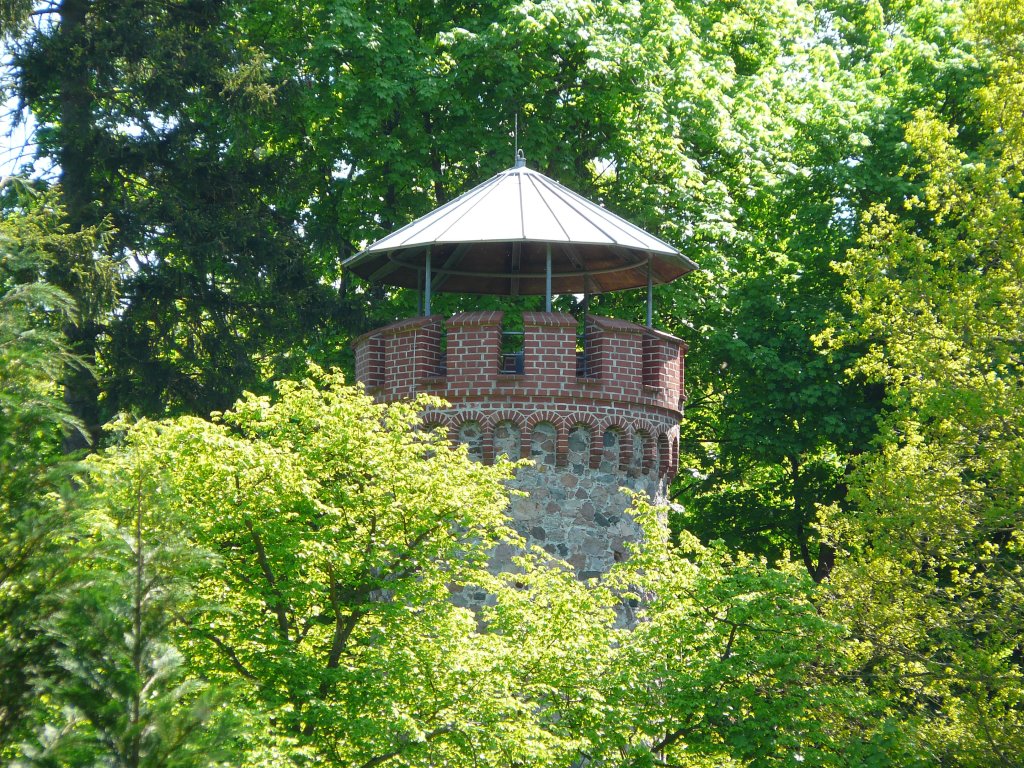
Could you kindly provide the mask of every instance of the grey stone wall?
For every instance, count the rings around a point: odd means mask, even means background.
[[[664,483],[655,476],[629,475],[605,468],[594,470],[573,462],[565,469],[539,463],[535,466],[520,469],[511,487],[529,494],[525,497],[513,496],[509,512],[513,527],[531,543],[568,562],[580,579],[595,578],[606,572],[612,564],[627,557],[626,542],[640,540],[641,530],[629,512],[631,501],[619,488],[624,487],[645,493],[657,503],[665,502]],[[497,571],[511,568],[511,553],[498,551],[491,562]]]
[[[655,467],[645,472],[639,468],[639,457],[626,473],[618,469],[619,436],[611,430],[604,435],[604,457],[598,469],[588,467],[590,434],[582,429],[570,433],[566,467],[556,466],[554,429],[550,435],[541,430],[534,433],[530,453],[535,465],[520,468],[509,487],[527,494],[512,496],[509,512],[512,527],[529,542],[568,562],[580,579],[597,578],[608,571],[612,564],[627,557],[626,543],[640,540],[642,531],[629,512],[631,500],[620,488],[646,493],[655,503],[666,503],[665,482]],[[507,545],[501,545],[492,552],[491,568],[496,572],[514,571],[513,557],[522,553]],[[454,596],[456,604],[475,608],[489,602],[489,597],[478,590],[457,589]],[[518,435],[501,435],[504,450],[495,452],[516,455]],[[474,445],[477,435],[473,427],[469,427],[463,436],[472,456],[478,455]],[[631,621],[629,606],[623,606],[620,619],[627,624]]]

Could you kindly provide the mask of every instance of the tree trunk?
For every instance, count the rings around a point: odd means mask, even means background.
[[[789,463],[793,497],[793,512],[796,523],[795,531],[800,549],[802,560],[810,576],[816,583],[820,583],[829,576],[834,567],[835,561],[835,549],[825,541],[819,540],[818,544],[817,563],[812,559],[809,538],[806,525],[813,521],[815,514],[812,510],[801,505],[800,499],[802,495],[799,461],[794,457],[789,457]]]
[[[69,59],[60,71],[60,124],[58,158],[61,169],[61,183],[70,231],[76,232],[96,223],[92,203],[93,198],[91,142],[93,97],[89,87],[90,60],[85,42],[86,38],[85,26],[90,0],[62,0],[59,9],[61,36]],[[83,293],[89,287],[77,278],[72,264],[56,264],[50,276],[51,281],[71,295],[78,302],[80,313],[77,321],[66,324],[64,330],[72,350],[86,366],[67,369],[64,378],[64,399],[72,413],[85,425],[88,438],[74,431],[64,440],[64,451],[71,452],[95,444],[100,431],[99,388],[91,369],[94,365],[98,328],[87,312]],[[90,259],[92,254],[81,254],[81,258]]]

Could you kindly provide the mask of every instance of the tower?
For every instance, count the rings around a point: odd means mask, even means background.
[[[679,423],[682,416],[685,343],[652,327],[653,285],[669,282],[697,267],[674,248],[526,166],[520,157],[515,165],[445,205],[380,240],[344,263],[347,268],[372,281],[424,290],[424,314],[364,334],[354,341],[357,379],[379,400],[390,401],[423,393],[441,396],[452,407],[426,415],[427,421],[447,430],[452,439],[466,444],[471,455],[487,463],[499,455],[533,458],[534,466],[520,469],[512,486],[529,494],[513,498],[510,513],[514,526],[526,539],[567,560],[581,579],[598,576],[626,554],[625,542],[638,538],[640,531],[627,512],[629,501],[618,489],[625,485],[664,502],[666,484],[677,472]],[[590,315],[580,319],[551,310],[551,293],[593,294],[647,286],[647,326]],[[462,313],[446,319],[431,313],[431,293],[441,290],[464,293],[509,295],[545,294],[545,312],[524,312],[521,320],[491,311]],[[493,554],[493,568],[506,569],[513,552],[500,550]],[[472,605],[484,595],[465,595],[462,601]]]

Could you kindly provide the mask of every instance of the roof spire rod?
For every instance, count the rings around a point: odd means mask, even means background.
[[[516,112],[514,118],[514,149],[515,155],[514,168],[520,168],[525,166],[526,162],[524,152],[518,147],[518,112]]]
[[[514,155],[516,167],[518,167],[519,150],[518,145],[518,111],[514,115]]]

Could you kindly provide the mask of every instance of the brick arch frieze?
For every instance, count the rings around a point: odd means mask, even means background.
[[[470,422],[476,422],[480,427],[482,432],[486,431],[484,417],[482,412],[475,410],[460,410],[451,414],[448,420],[449,430],[449,437],[454,444],[458,441],[458,433],[462,426]]]
[[[498,410],[487,413],[483,418],[483,423],[487,429],[493,430],[499,423],[507,421],[513,423],[519,428],[521,432],[524,431],[526,420],[520,411],[512,408],[503,408]]]
[[[451,417],[449,413],[445,411],[426,411],[422,414],[420,425],[422,429],[429,430],[440,428],[445,428],[446,434],[450,434],[451,424]]]
[[[564,429],[564,417],[556,411],[539,409],[522,418],[524,429],[531,433],[537,424],[544,422],[552,424],[557,430]]]

